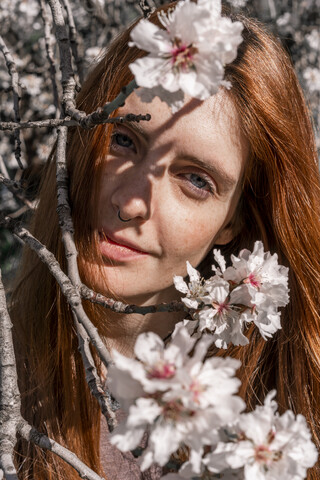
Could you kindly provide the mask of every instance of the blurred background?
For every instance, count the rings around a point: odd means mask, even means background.
[[[1,0],[0,9],[0,33],[13,57],[19,75],[21,96],[20,113],[22,121],[59,118],[59,103],[52,87],[52,74],[57,79],[58,89],[60,76],[57,44],[52,29],[44,25],[51,22],[51,12],[44,0]],[[268,25],[271,31],[279,35],[283,43],[290,54],[313,116],[318,153],[320,146],[320,0],[231,0],[224,2],[237,12],[242,11],[247,15],[257,18]],[[69,19],[69,32],[73,47],[77,50],[79,59],[77,65],[79,88],[82,80],[101,52],[111,40],[124,26],[129,24],[141,14],[138,0],[60,0],[66,12],[71,7],[74,23]],[[0,183],[0,213],[13,216],[26,223],[36,205],[36,197],[42,166],[47,159],[55,139],[55,129],[51,128],[25,129],[20,135],[21,145],[21,159],[24,169],[19,168],[16,159],[14,133],[0,130],[0,173],[12,179],[24,182],[27,188],[24,194],[15,195]],[[5,286],[10,290],[10,282],[13,277],[21,252],[20,243],[6,230],[0,228],[0,266],[3,274]],[[14,121],[13,98],[11,80],[4,57],[0,50],[0,122]],[[151,7],[160,6],[168,2],[161,0],[147,0]],[[50,63],[47,57],[46,44],[56,63]]]

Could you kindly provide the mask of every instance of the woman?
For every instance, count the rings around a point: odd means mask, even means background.
[[[151,121],[133,125],[99,126],[90,131],[75,129],[70,133],[68,148],[70,191],[80,271],[83,281],[98,291],[121,298],[130,303],[147,304],[179,298],[172,285],[172,275],[186,275],[185,260],[205,273],[211,266],[210,255],[213,245],[222,245],[223,253],[237,253],[242,247],[252,248],[254,240],[261,239],[266,249],[279,254],[280,262],[290,267],[291,302],[282,313],[282,330],[266,343],[254,329],[248,329],[249,345],[212,353],[240,358],[242,365],[239,375],[242,381],[241,394],[250,409],[263,400],[267,391],[276,388],[280,411],[291,409],[306,416],[316,443],[319,447],[319,330],[320,280],[319,197],[320,185],[316,152],[308,111],[290,61],[278,42],[256,22],[240,17],[244,25],[243,40],[236,60],[226,68],[226,77],[232,84],[230,91],[222,90],[204,103],[189,98],[175,116],[157,99],[147,106],[133,93],[119,112],[152,113]],[[14,321],[24,415],[35,426],[68,447],[92,468],[103,474],[101,462],[106,465],[106,478],[122,478],[109,466],[120,459],[109,449],[99,458],[100,411],[87,389],[70,310],[51,275],[31,252],[26,250],[20,276],[13,298],[12,316]],[[129,30],[119,36],[89,76],[78,97],[78,108],[89,113],[116,96],[132,77],[127,65],[145,54],[135,48],[128,48]],[[118,316],[86,302],[85,308],[109,347],[130,355],[136,336],[143,331],[152,330],[164,337],[181,318],[181,314],[138,316]],[[58,258],[65,268],[65,262],[56,212],[55,164],[52,158],[43,180],[39,204],[31,230]],[[72,469],[56,458],[21,442],[18,447],[22,479],[79,478]],[[124,478],[160,478],[154,470],[146,477],[128,475]],[[319,478],[319,471],[316,466],[309,473],[309,480]],[[150,21],[160,24],[154,13]],[[127,462],[131,465],[134,457],[128,455]],[[105,455],[115,455],[106,462]]]

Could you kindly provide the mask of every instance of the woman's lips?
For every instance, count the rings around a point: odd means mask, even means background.
[[[148,253],[140,250],[136,248],[131,245],[125,244],[123,240],[119,241],[119,243],[111,238],[104,232],[99,232],[100,242],[100,250],[102,255],[112,260],[119,260],[117,261],[126,260],[132,258],[136,258],[148,255]]]

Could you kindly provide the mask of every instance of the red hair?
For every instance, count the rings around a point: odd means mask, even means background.
[[[250,344],[245,347],[231,347],[225,352],[214,353],[241,358],[240,377],[242,381],[241,393],[250,409],[263,400],[267,391],[276,387],[281,412],[289,408],[307,418],[317,446],[320,444],[318,403],[320,399],[319,390],[320,234],[319,196],[320,183],[314,138],[308,112],[290,60],[278,41],[257,22],[240,17],[244,25],[244,40],[240,47],[237,59],[226,68],[226,79],[233,83],[229,94],[240,115],[242,129],[250,144],[251,153],[245,175],[242,195],[237,212],[237,235],[226,250],[236,254],[243,247],[252,248],[255,239],[262,239],[266,249],[278,253],[281,262],[290,268],[291,303],[282,311],[282,330],[266,343],[255,329],[249,329]],[[26,251],[13,297],[12,307],[24,417],[39,429],[69,448],[92,468],[101,473],[99,454],[100,411],[97,404],[88,391],[70,310],[48,270],[30,251]],[[93,246],[96,240],[92,225],[93,213],[90,209],[92,192],[96,191],[101,157],[107,153],[110,129],[103,124],[92,130],[70,129],[68,156],[70,191],[76,240],[80,258],[97,258]],[[118,37],[89,76],[77,99],[78,108],[89,113],[114,98],[132,78],[128,65],[144,53],[134,48],[127,48],[130,29]],[[33,220],[32,231],[58,258],[65,268],[65,261],[56,211],[55,166],[51,158],[42,183],[39,206]],[[18,447],[21,477],[39,480],[58,478],[72,479],[79,477],[70,467],[52,455],[20,441]],[[85,308],[103,336],[108,334],[107,313],[87,302]],[[308,480],[318,479],[316,466],[308,474]],[[93,281],[82,271],[82,278],[91,286]],[[150,20],[158,24],[155,12]]]

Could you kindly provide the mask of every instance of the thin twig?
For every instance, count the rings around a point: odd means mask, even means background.
[[[30,207],[26,205],[23,206],[14,212],[10,212],[10,217],[13,219],[15,219],[19,217],[25,213],[30,210]],[[33,201],[35,202],[31,202],[31,209],[34,210],[35,210],[37,205],[37,201]]]
[[[1,270],[0,273],[0,390],[1,394],[0,413],[0,478],[3,477],[8,480],[18,480],[17,473],[13,462],[14,448],[16,441],[17,432],[25,439],[35,444],[56,454],[74,468],[79,474],[80,478],[91,480],[103,480],[101,477],[88,467],[73,453],[45,435],[39,432],[22,418],[20,412],[21,406],[20,395],[18,385],[15,358],[11,331],[12,325],[7,309],[4,288],[1,279]]]
[[[69,113],[75,110],[75,97],[76,83],[72,63],[69,38],[66,26],[64,20],[62,8],[59,0],[48,0],[52,13],[53,20],[56,30],[56,36],[59,44],[60,60],[60,68],[62,76],[61,81],[63,92],[62,104],[66,115],[74,116]]]
[[[81,125],[78,121],[70,119],[70,117],[66,117],[65,119],[50,119],[39,121],[31,121],[18,123],[14,122],[0,122],[0,130],[10,130],[34,128],[45,127],[75,126]],[[121,116],[103,119],[99,119],[95,122],[90,120],[90,128],[96,125],[103,124],[121,123],[132,122],[149,121],[151,118],[150,114],[140,115],[142,114],[136,115],[130,113],[124,116]],[[80,118],[86,118],[85,116]]]
[[[56,110],[56,118],[60,117],[59,116],[60,108],[60,103],[57,84],[56,77],[56,67],[54,57],[53,43],[51,38],[51,34],[52,26],[47,10],[47,6],[44,0],[39,0],[40,4],[40,10],[44,25],[45,43],[47,59],[49,63],[50,69],[50,75],[52,86],[53,93],[54,103]]]
[[[7,178],[9,178],[9,174],[3,159],[1,155],[0,156],[0,172]]]
[[[73,16],[72,10],[70,5],[69,0],[62,0],[67,14],[67,21],[69,26],[69,30],[71,49],[81,84],[83,83],[84,77],[83,55],[79,55],[79,41],[77,32]]]
[[[59,223],[62,230],[62,235],[66,250],[69,266],[72,262],[75,270],[70,273],[74,276],[77,275],[77,266],[76,262],[77,256],[77,251],[75,247],[73,239],[69,237],[66,238],[67,234],[73,234],[73,227],[71,215],[71,211],[68,198],[68,176],[66,162],[66,160],[67,127],[59,127],[58,134],[56,157],[56,169],[57,191],[57,211],[59,219]]]
[[[0,35],[0,49],[4,56],[9,74],[10,74],[13,94],[13,101],[15,122],[18,123],[20,122],[20,115],[19,104],[20,98],[19,77],[17,72],[15,63],[12,56],[7,47],[2,37]],[[23,165],[21,159],[21,146],[20,133],[18,130],[14,132],[15,144],[15,150],[14,148],[15,157],[20,168],[23,169]]]
[[[24,192],[24,189],[21,183],[10,179],[1,174],[0,175],[0,183],[4,184],[12,193],[20,193]]]
[[[82,284],[80,291],[81,297],[93,303],[98,304],[117,313],[130,314],[137,313],[142,315],[146,315],[150,313],[165,312],[171,312],[184,311],[189,314],[193,309],[188,308],[183,302],[175,301],[168,303],[164,303],[146,306],[141,306],[129,304],[124,303],[105,296],[92,290],[87,286]]]
[[[98,123],[104,123],[114,111],[120,107],[124,105],[126,99],[138,86],[135,80],[132,80],[129,84],[122,88],[122,89],[118,96],[111,102],[107,104],[103,107],[96,110],[96,111],[89,115],[74,117],[78,120],[80,125],[84,128],[90,128]]]
[[[26,421],[21,421],[19,428],[19,433],[24,439],[33,443],[44,449],[48,450],[57,455],[75,469],[79,473],[80,478],[88,480],[105,480],[92,470],[85,464],[73,453],[55,441],[51,439],[44,434],[38,432],[35,428],[30,426]]]
[[[35,205],[34,202],[31,202],[27,199],[26,199],[22,193],[24,190],[20,182],[13,181],[8,178],[4,177],[4,175],[0,174],[0,185],[1,183],[6,186],[9,191],[19,200],[24,203],[24,204],[28,209],[33,210],[35,209]]]
[[[104,26],[108,25],[109,21],[108,17],[104,11],[102,6],[99,1],[100,0],[94,1],[96,0],[82,0],[84,7],[89,14],[94,18],[103,26]]]
[[[86,380],[92,394],[97,399],[102,413],[106,419],[109,431],[112,432],[117,424],[117,420],[110,401],[110,394],[107,389],[107,386],[103,387],[101,380],[97,372],[90,348],[90,340],[83,327],[77,322],[76,326],[77,326],[79,346],[86,374]]]
[[[151,14],[152,14],[155,9],[155,8],[150,6],[148,2],[148,0],[140,0],[139,2],[139,6],[141,9],[145,18],[149,18]]]

